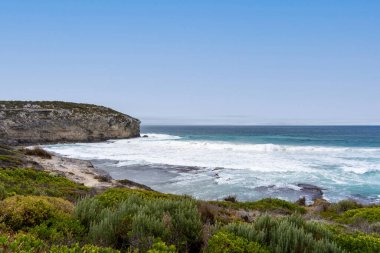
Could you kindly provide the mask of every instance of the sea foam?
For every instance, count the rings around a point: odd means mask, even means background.
[[[292,146],[288,145],[231,143],[219,141],[198,141],[182,139],[181,137],[172,135],[147,133],[148,138],[141,138],[121,140],[115,140],[99,143],[87,143],[54,145],[46,146],[48,150],[70,157],[86,159],[109,159],[118,161],[118,166],[137,164],[162,164],[213,168],[220,167],[232,169],[245,169],[254,171],[271,172],[275,171],[282,172],[294,171],[305,172],[319,171],[332,167],[336,170],[361,174],[371,171],[380,170],[378,163],[371,162],[371,159],[380,159],[380,148],[357,148],[310,146]]]

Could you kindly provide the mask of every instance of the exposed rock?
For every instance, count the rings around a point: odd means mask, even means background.
[[[317,186],[309,184],[300,183],[296,185],[301,188],[302,191],[310,193],[312,196],[312,198],[313,200],[318,199],[322,199],[323,197],[323,189]]]
[[[106,107],[87,104],[83,104],[53,101],[34,102],[26,101],[0,101],[0,142],[16,145],[19,144],[36,144],[49,143],[72,142],[85,142],[102,141],[110,139],[116,139],[136,137],[140,136],[140,122],[139,120]]]
[[[85,185],[85,186],[94,188],[97,191],[101,191],[109,188],[118,187],[124,187],[128,188],[137,189],[152,190],[152,189],[144,185],[128,180],[114,180],[106,171],[95,168],[91,162],[83,160],[63,157],[53,154],[52,155],[51,159],[46,159],[36,156],[28,156],[27,158],[39,165],[39,169],[53,173],[57,175],[63,176],[76,183]]]
[[[145,138],[148,138],[148,135],[144,135],[141,137]]]
[[[131,181],[127,179],[122,179],[124,180],[116,180],[120,185],[131,188],[132,188],[142,189],[152,191],[154,190],[149,187],[145,185],[137,183],[138,182]]]

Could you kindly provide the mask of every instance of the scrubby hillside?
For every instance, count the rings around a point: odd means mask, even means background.
[[[0,101],[0,141],[4,143],[13,144],[21,144],[26,143],[31,144],[42,143],[103,141],[101,140],[136,137],[140,135],[140,121],[134,118],[129,116],[105,107],[87,104],[83,104],[53,101]]]

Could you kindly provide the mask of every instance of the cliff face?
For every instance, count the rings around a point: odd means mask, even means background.
[[[86,142],[101,141],[109,139],[116,139],[136,137],[140,136],[140,120],[105,107],[87,104],[82,104],[52,101],[35,102],[25,101],[0,101],[0,141],[10,144],[36,144],[66,142]]]

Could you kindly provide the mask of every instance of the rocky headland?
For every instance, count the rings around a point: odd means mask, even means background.
[[[35,144],[102,141],[110,139],[119,139],[136,137],[140,137],[140,121],[137,119],[109,108],[95,105],[53,101],[0,101],[0,139],[2,143],[12,145]]]

